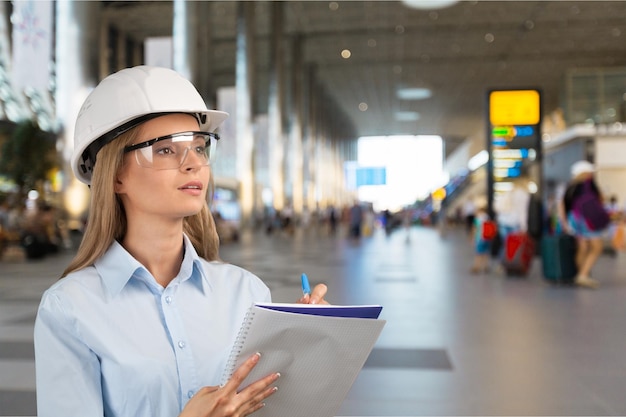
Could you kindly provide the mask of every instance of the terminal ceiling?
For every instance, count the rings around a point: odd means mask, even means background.
[[[399,134],[437,134],[445,137],[448,153],[465,138],[485,136],[486,91],[496,88],[538,88],[542,91],[544,115],[562,106],[565,76],[568,70],[626,66],[626,1],[463,1],[446,8],[425,10],[410,8],[398,1],[285,1],[283,32],[286,41],[300,34],[304,63],[314,69],[316,88],[330,102],[334,103],[359,136]],[[171,35],[173,3],[169,1],[109,1],[104,3],[106,19],[137,42],[152,36]],[[216,1],[209,4],[208,24],[211,32],[213,87],[234,86],[237,5],[236,1]],[[256,53],[257,109],[262,112],[266,108],[269,62],[270,2],[254,2]],[[397,89],[425,87],[432,91],[431,98],[415,101],[398,99]],[[400,121],[395,117],[397,112],[417,112],[419,120]],[[352,51],[349,59],[342,58],[340,52],[345,49]]]

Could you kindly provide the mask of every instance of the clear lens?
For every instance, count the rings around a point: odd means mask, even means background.
[[[214,145],[216,141],[211,139],[211,135],[195,132],[188,132],[158,139],[149,146],[142,147],[135,150],[136,160],[140,166],[159,170],[170,169],[177,169],[186,164],[205,166],[210,164],[210,159],[212,154],[211,149]]]

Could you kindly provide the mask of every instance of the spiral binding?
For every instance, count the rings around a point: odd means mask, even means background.
[[[243,320],[241,328],[239,330],[227,361],[222,378],[221,383],[222,386],[228,381],[236,369],[237,361],[238,360],[242,350],[255,314],[254,308],[252,306],[246,313]]]

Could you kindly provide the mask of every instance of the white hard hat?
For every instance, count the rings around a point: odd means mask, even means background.
[[[581,160],[576,162],[571,166],[571,178],[575,178],[584,173],[593,173],[595,170],[594,165],[589,162],[585,160]]]
[[[138,66],[121,70],[103,79],[88,96],[80,109],[75,126],[74,139],[74,148],[71,160],[72,170],[79,180],[89,185],[97,152],[105,145],[123,133],[147,120],[168,113],[187,113],[195,115],[198,119],[201,130],[212,132],[229,116],[226,112],[208,110],[204,101],[194,86],[177,72],[167,68],[144,66]]]

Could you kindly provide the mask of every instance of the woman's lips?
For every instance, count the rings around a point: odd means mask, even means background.
[[[203,185],[201,182],[197,181],[193,181],[188,183],[187,183],[180,187],[179,186],[179,190],[192,195],[200,195],[203,189]]]

